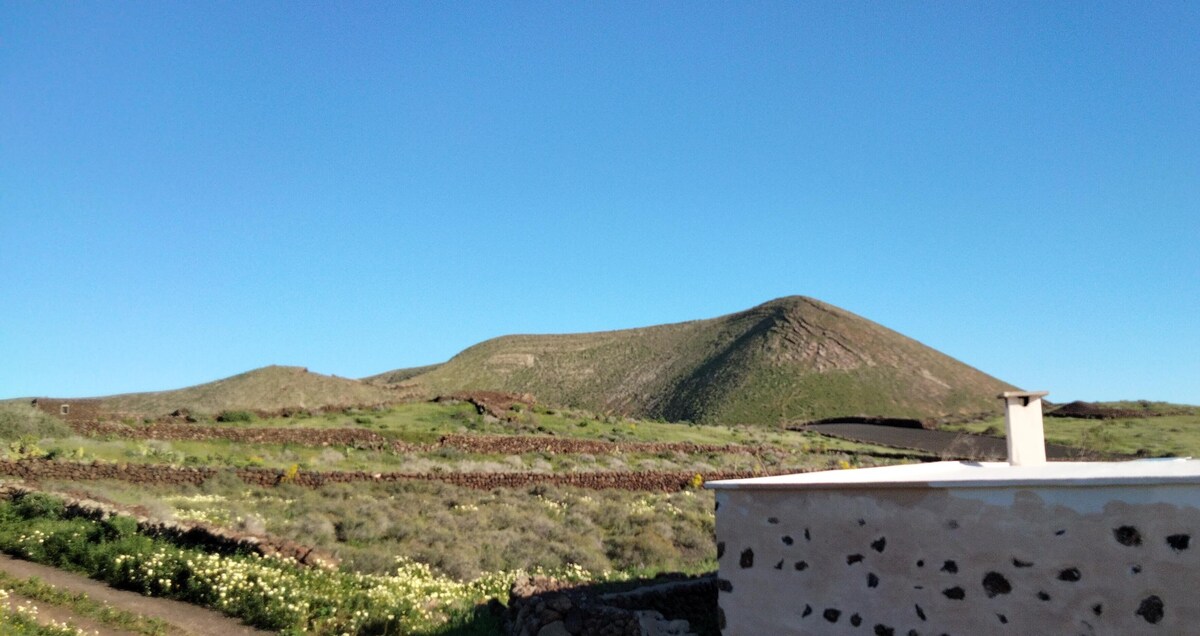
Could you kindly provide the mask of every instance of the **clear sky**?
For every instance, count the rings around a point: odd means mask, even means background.
[[[442,361],[471,344],[500,334],[607,330],[718,316],[790,294],[811,295],[895,329],[1019,387],[1050,390],[1052,400],[1150,399],[1200,403],[1200,2],[1102,2],[33,2],[0,0],[0,396],[82,396],[183,387],[275,363],[350,377]]]

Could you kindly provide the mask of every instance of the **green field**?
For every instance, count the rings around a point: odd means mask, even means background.
[[[1132,455],[1146,457],[1200,457],[1200,413],[1188,415],[1168,415],[1138,418],[1123,418],[1108,420],[1044,417],[1045,434],[1047,442],[1078,448],[1085,457],[1088,453]],[[943,426],[947,430],[958,430],[977,433],[986,432],[1004,436],[1004,419],[1000,417],[972,423]]]

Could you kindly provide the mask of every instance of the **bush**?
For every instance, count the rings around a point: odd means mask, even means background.
[[[28,520],[44,518],[57,519],[61,518],[65,508],[63,500],[40,493],[29,493],[16,496],[13,500],[14,511],[21,517]]]
[[[254,414],[249,411],[241,410],[234,410],[232,411],[223,411],[219,413],[216,419],[220,422],[252,422],[255,418]]]
[[[41,439],[49,437],[66,437],[74,434],[69,426],[59,419],[42,412],[27,404],[6,404],[0,406],[0,441],[14,441],[24,439]]]

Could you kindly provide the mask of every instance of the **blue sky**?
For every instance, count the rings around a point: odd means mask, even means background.
[[[182,387],[270,364],[293,364],[350,378],[444,360],[477,341],[509,333],[557,333],[633,327],[729,314],[786,294],[811,295],[886,325],[1018,386],[1050,390],[1054,400],[1143,398],[1200,403],[1200,4],[1179,2],[838,3],[232,2],[1,2],[0,22],[0,396],[79,396]]]

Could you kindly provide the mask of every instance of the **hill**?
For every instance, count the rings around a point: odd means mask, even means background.
[[[378,385],[386,385],[401,384],[406,382],[414,377],[430,372],[441,366],[440,364],[434,364],[425,366],[397,369],[361,379],[365,382]]]
[[[489,340],[464,350],[449,361],[421,374],[404,376],[405,382],[433,393],[486,390],[533,393],[542,402],[673,421],[771,423],[852,415],[930,419],[999,411],[998,393],[1013,387],[907,337],[847,311],[807,297],[794,296],[775,300],[742,312],[706,320],[608,332],[561,335],[512,335]]]
[[[284,409],[358,406],[398,402],[408,396],[401,391],[350,379],[313,373],[302,367],[268,366],[212,382],[182,389],[158,392],[126,394],[100,398],[101,407],[104,411],[153,415],[163,415],[181,408],[200,413],[215,413],[228,410],[278,411]]]

